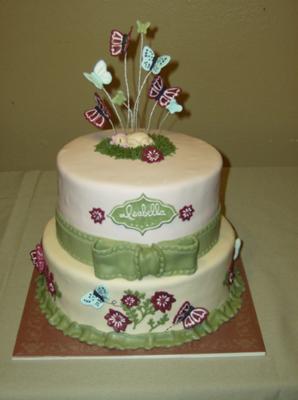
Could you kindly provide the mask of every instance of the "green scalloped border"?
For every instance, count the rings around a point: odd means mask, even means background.
[[[147,146],[139,146],[135,148],[126,148],[119,145],[111,144],[110,142],[111,138],[109,137],[101,140],[95,147],[95,151],[108,156],[112,157],[116,159],[129,159],[134,160],[141,159],[142,153]],[[158,134],[149,134],[153,141],[156,148],[162,153],[164,157],[174,154],[176,150],[176,146],[172,143],[170,139],[165,136]]]
[[[169,331],[158,333],[149,333],[132,335],[127,333],[105,332],[100,331],[91,326],[85,325],[81,325],[76,322],[72,321],[59,309],[46,289],[43,276],[37,277],[36,297],[39,302],[40,308],[50,324],[60,330],[66,335],[88,344],[103,347],[122,350],[143,348],[148,350],[157,347],[167,347],[178,346],[184,343],[199,339],[206,335],[214,332],[224,323],[228,321],[235,316],[240,309],[243,301],[242,295],[245,290],[245,285],[238,269],[235,276],[234,281],[230,288],[228,298],[222,306],[210,312],[208,318],[200,325],[198,325],[192,329],[184,329],[177,331]]]

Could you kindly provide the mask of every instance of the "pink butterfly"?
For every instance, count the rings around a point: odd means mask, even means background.
[[[130,40],[133,27],[132,26],[128,34],[124,34],[117,30],[113,30],[111,31],[110,40],[110,54],[113,56],[122,55],[120,54],[125,54],[127,51]]]
[[[178,96],[181,91],[181,89],[177,87],[167,88],[164,87],[164,83],[163,80],[159,74],[158,76],[154,78],[149,89],[148,94],[149,98],[154,99],[158,102],[161,107],[165,107],[169,104],[171,100]]]
[[[97,127],[102,128],[104,125],[106,121],[111,119],[111,115],[105,104],[98,94],[96,92],[95,94],[95,98],[97,105],[93,108],[85,112],[84,115],[87,120]]]
[[[188,301],[187,301],[183,303],[173,320],[173,324],[177,324],[183,322],[183,324],[184,328],[188,329],[202,323],[207,317],[209,313],[205,308],[196,308],[191,305]]]

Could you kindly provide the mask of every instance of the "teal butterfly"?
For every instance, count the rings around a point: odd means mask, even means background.
[[[173,114],[177,112],[181,112],[183,110],[183,106],[177,103],[178,102],[174,99],[172,99],[168,105],[167,104],[166,109],[170,112],[168,113]]]
[[[112,80],[112,76],[110,72],[108,71],[107,70],[107,66],[104,60],[99,60],[95,66],[93,72],[89,73],[84,73],[84,76],[97,87],[97,88],[102,89],[104,84],[105,85],[110,84]]]
[[[108,302],[109,298],[109,296],[108,289],[103,285],[99,285],[101,286],[97,286],[95,290],[91,291],[86,294],[81,298],[81,302],[82,304],[91,306],[97,309],[100,309],[104,304]]]
[[[142,60],[141,65],[144,70],[149,72],[150,70],[153,74],[158,75],[163,67],[164,67],[170,62],[171,58],[170,56],[166,55],[160,56],[156,56],[154,52],[150,47],[146,46],[143,49],[142,56]]]

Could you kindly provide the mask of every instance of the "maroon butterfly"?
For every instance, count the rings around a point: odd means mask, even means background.
[[[110,52],[112,56],[114,56],[121,55],[126,53],[129,45],[130,40],[133,27],[132,26],[128,34],[124,34],[117,30],[113,30],[111,31],[110,40]]]
[[[191,305],[188,301],[187,301],[183,303],[173,320],[173,324],[183,323],[184,328],[188,329],[200,324],[206,319],[209,313],[205,308],[196,308]]]
[[[102,128],[104,125],[106,121],[111,119],[111,115],[105,104],[98,94],[96,92],[95,94],[95,98],[97,105],[93,108],[85,112],[84,115],[87,120],[97,127]]]
[[[159,74],[158,76],[154,78],[149,89],[148,94],[149,98],[154,99],[158,102],[161,107],[165,107],[169,104],[171,100],[178,96],[181,91],[181,89],[177,87],[166,88],[165,89],[163,80]]]

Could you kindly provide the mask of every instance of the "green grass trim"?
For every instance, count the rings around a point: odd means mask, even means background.
[[[95,147],[95,151],[108,156],[112,157],[116,159],[128,159],[135,160],[140,159],[143,151],[147,146],[139,146],[135,148],[127,148],[116,145],[110,143],[111,138],[103,138]],[[166,137],[162,135],[158,134],[150,134],[149,136],[151,137],[154,143],[152,144],[160,151],[161,151],[164,157],[171,155],[175,153],[176,149],[175,145]]]

